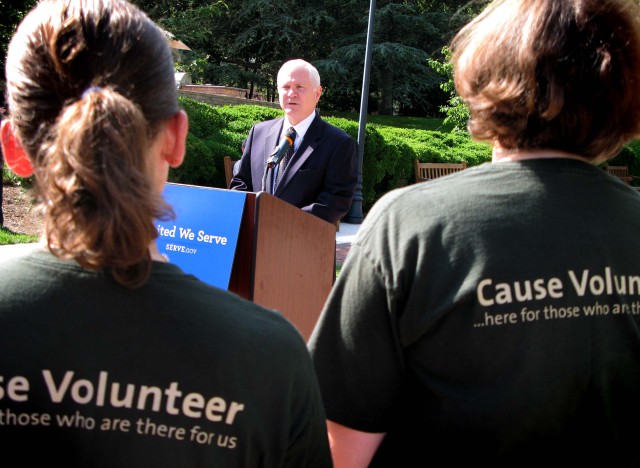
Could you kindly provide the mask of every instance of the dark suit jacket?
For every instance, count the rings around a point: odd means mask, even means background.
[[[298,149],[294,154],[279,182],[273,195],[331,223],[335,223],[348,212],[353,198],[357,181],[357,155],[355,141],[345,132],[325,122],[317,114]],[[278,144],[283,125],[284,117],[255,124],[250,131],[244,152],[238,164],[238,171],[231,181],[229,189],[254,192],[262,191],[266,162]],[[269,180],[264,191],[271,192],[271,184]]]

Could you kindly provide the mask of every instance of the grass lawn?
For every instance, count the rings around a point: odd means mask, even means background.
[[[366,123],[392,127],[423,130],[451,132],[453,125],[444,126],[442,118],[430,118],[412,117],[396,116],[374,115],[367,115],[366,119]],[[334,117],[338,117],[359,122],[359,114],[355,113],[348,113],[332,112],[326,114]]]
[[[0,245],[8,245],[24,243],[29,243],[38,242],[39,238],[38,236],[16,233],[10,230],[0,226]]]

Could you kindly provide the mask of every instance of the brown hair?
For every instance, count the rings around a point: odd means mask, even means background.
[[[470,109],[469,131],[474,138],[487,141],[497,140],[502,147],[509,149],[556,149],[592,158],[615,156],[624,144],[640,135],[640,8],[631,0],[506,0],[494,2],[481,14],[459,32],[452,42],[455,87]]]
[[[178,112],[172,56],[165,37],[159,28],[138,8],[123,0],[48,0],[41,3],[25,17],[11,43],[7,58],[7,93],[12,125],[32,163],[45,215],[46,237],[50,250],[57,256],[74,259],[85,267],[110,271],[115,280],[128,287],[137,287],[145,282],[152,268],[148,246],[158,235],[152,221],[172,216],[171,209],[154,190],[147,152],[162,123]]]

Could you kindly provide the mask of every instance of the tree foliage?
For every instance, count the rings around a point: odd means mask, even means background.
[[[439,55],[441,48],[470,17],[468,13],[452,14],[453,2],[428,6],[426,2],[384,0],[377,3],[374,13],[371,70],[369,92],[370,110],[387,115],[400,113],[406,115],[435,115],[446,98],[439,88],[442,78],[429,65],[428,61],[434,54]],[[358,109],[363,72],[370,2],[363,0],[346,0],[347,8],[340,8],[348,13],[336,17],[337,24],[333,50],[327,58],[319,61],[318,66],[327,85],[331,109]],[[344,0],[334,0],[335,10]]]
[[[360,108],[369,12],[371,0],[132,0],[156,22],[190,47],[191,51],[176,51],[176,65],[180,70],[190,72],[193,82],[247,88],[251,97],[260,92],[265,100],[276,101],[276,74],[282,63],[290,58],[302,58],[314,64],[320,70],[324,92],[319,107],[332,111],[354,111]],[[486,4],[487,0],[378,0],[374,13],[373,42],[368,102],[369,113],[436,116],[451,97],[441,86],[448,79],[433,68],[433,60],[443,62],[441,51],[456,31]],[[0,52],[3,65],[8,42],[18,21],[36,0],[9,3],[5,0],[0,0],[2,15],[0,22]]]
[[[430,66],[438,73],[447,79],[441,83],[440,87],[449,97],[447,104],[441,106],[440,109],[445,115],[444,124],[453,126],[454,131],[459,131],[466,132],[470,115],[469,109],[458,95],[455,88],[453,76],[453,65],[451,62],[451,55],[448,47],[444,47],[442,51],[444,58],[443,62],[432,58],[429,61]]]
[[[313,63],[320,70],[324,92],[320,107],[329,110],[354,111],[360,107],[369,14],[371,0],[229,0],[212,4],[204,0],[179,1],[162,0],[158,2],[136,0],[152,17],[191,47],[193,52],[180,52],[179,65],[183,71],[188,71],[195,82],[248,88],[250,97],[259,92],[270,102],[276,99],[276,74],[282,63],[290,58],[302,58]],[[373,43],[369,92],[369,112],[410,115],[437,115],[449,97],[439,87],[444,78],[430,66],[429,59],[440,59],[440,51],[456,31],[486,2],[463,0],[436,1],[420,0],[378,0],[374,12]]]
[[[26,13],[36,2],[36,0],[12,1],[4,0],[0,0],[0,29],[0,66],[2,71],[0,81],[0,91],[3,97],[2,99],[4,102],[5,78],[5,59],[7,54],[8,46],[17,26]]]

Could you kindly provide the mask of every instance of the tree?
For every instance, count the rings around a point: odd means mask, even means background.
[[[186,53],[187,58],[185,67],[198,65],[199,78],[204,82],[249,88],[251,96],[255,90],[261,90],[273,100],[275,96],[275,77],[281,64],[289,58],[304,58],[310,62],[319,56],[324,44],[322,36],[333,20],[324,10],[322,1],[316,0],[305,1],[293,0],[230,0],[209,6],[204,2],[192,4],[191,8],[177,12],[170,9],[172,2],[163,2],[169,5],[153,7],[152,12],[166,14],[156,20],[190,46],[195,53]],[[201,58],[207,59],[208,67],[202,67]]]
[[[429,64],[437,72],[447,79],[443,81],[440,86],[443,91],[448,94],[449,98],[448,103],[439,108],[446,116],[444,120],[444,124],[452,124],[454,131],[459,131],[466,132],[470,115],[469,109],[458,95],[455,88],[453,77],[453,65],[451,62],[451,55],[448,47],[443,47],[442,52],[444,57],[444,61],[439,61],[434,59],[430,59]]]
[[[4,99],[4,92],[6,84],[5,79],[5,61],[10,41],[14,34],[17,26],[24,16],[35,4],[37,0],[14,1],[0,0],[0,11],[2,11],[0,22],[0,64],[2,72],[0,82],[0,91]]]
[[[384,0],[377,3],[375,14],[371,70],[371,109],[387,115],[398,113],[417,113],[421,115],[432,115],[438,112],[439,106],[445,102],[446,96],[439,88],[443,78],[428,65],[429,58],[440,53],[441,48],[470,16],[466,11],[460,11],[458,2],[426,2]],[[328,87],[325,103],[331,107],[357,109],[359,102],[358,91],[362,80],[369,9],[367,0],[349,0],[336,18],[334,50],[328,57],[318,63]],[[328,11],[336,10],[340,0],[334,0]],[[458,7],[457,13],[452,15],[453,6]]]
[[[191,73],[194,82],[249,88],[249,97],[260,91],[270,100],[276,100],[276,73],[283,62],[292,58],[305,58],[320,70],[324,94],[320,105],[327,110],[354,111],[359,108],[364,62],[370,0],[228,0],[223,3],[209,0],[135,0],[151,17],[190,46],[194,52],[180,52],[178,67]],[[431,59],[442,60],[441,51],[456,31],[474,15],[487,0],[378,0],[375,19],[369,106],[371,111],[385,114],[436,115],[449,97],[439,86],[446,79],[428,64]]]

